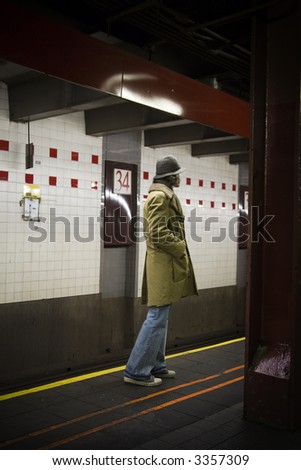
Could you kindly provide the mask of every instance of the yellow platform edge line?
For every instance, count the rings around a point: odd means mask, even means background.
[[[220,343],[202,347],[177,353],[166,356],[166,358],[172,358],[181,356],[185,355],[199,352],[210,349],[227,345],[245,340],[245,337],[241,337],[243,338],[238,338]]]
[[[14,392],[2,395],[0,395],[0,401],[8,400],[14,398],[30,394],[39,392],[66,385],[109,374],[121,371],[125,369],[125,365],[94,372],[73,377],[30,388],[21,390]],[[173,358],[181,356],[195,353],[210,349],[219,347],[245,340],[245,338],[243,337],[203,347],[202,347],[169,355],[165,358]]]

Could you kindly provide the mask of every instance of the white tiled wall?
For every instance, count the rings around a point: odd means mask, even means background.
[[[28,140],[28,124],[10,122],[6,86],[0,82],[0,303],[12,302],[97,293],[100,289],[100,272],[101,250],[99,218],[101,206],[102,156],[102,139],[85,135],[84,114],[80,112],[59,117],[32,122],[30,126],[30,135],[35,147],[34,168],[25,171],[25,145]],[[233,231],[237,214],[238,167],[228,163],[228,156],[192,158],[190,146],[150,149],[142,145],[141,152],[140,194],[138,208],[142,214],[144,201],[155,172],[155,163],[159,157],[169,154],[175,155],[186,170],[182,175],[181,187],[176,189],[186,216],[186,233],[199,289],[211,288],[236,284],[236,268],[237,246]],[[40,186],[41,194],[40,215],[42,221],[29,224],[21,219],[22,209],[19,204],[26,180]],[[138,248],[136,295],[140,297],[146,244],[140,240]],[[193,235],[193,225],[188,219],[193,213],[196,218],[194,227],[198,240]],[[112,291],[124,292],[124,286],[115,286]],[[218,242],[213,239],[220,236],[222,240]],[[221,230],[225,230],[226,238]]]
[[[10,122],[6,86],[0,82],[0,269],[0,303],[30,300],[95,293],[99,292],[100,242],[98,217],[101,205],[101,185],[102,139],[85,135],[84,114],[80,112],[64,116],[37,121],[30,123],[30,139],[34,144],[34,168],[25,170],[25,145],[28,140],[28,124]],[[40,186],[41,196],[40,211],[41,221],[33,224],[22,220],[22,209],[19,204],[26,180]],[[56,153],[56,158],[50,156]]]
[[[178,146],[154,149],[144,147],[142,151],[141,174],[141,187],[140,210],[143,214],[143,202],[147,196],[149,187],[155,174],[155,162],[162,156],[171,154],[177,157],[181,165],[185,170],[181,176],[181,187],[174,189],[180,199],[186,217],[185,224],[187,240],[195,271],[198,289],[211,288],[236,284],[236,274],[237,244],[235,238],[238,196],[238,165],[231,165],[228,161],[228,156],[205,157],[199,158],[191,157],[191,151],[190,146]],[[143,271],[145,251],[145,243],[139,243],[139,285],[141,286]],[[193,222],[187,219],[194,216],[195,221],[193,227]]]

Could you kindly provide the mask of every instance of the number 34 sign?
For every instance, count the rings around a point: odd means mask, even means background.
[[[131,195],[132,191],[132,174],[131,170],[114,168],[114,170],[113,193],[118,194],[120,194]]]

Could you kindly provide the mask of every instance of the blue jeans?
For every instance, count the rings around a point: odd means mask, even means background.
[[[166,369],[165,354],[168,320],[171,305],[164,305],[166,306],[154,307],[149,307],[147,316],[141,328],[130,356],[125,369],[125,375],[128,377],[140,380],[149,380],[154,373]]]

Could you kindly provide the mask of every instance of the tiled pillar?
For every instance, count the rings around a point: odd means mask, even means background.
[[[252,133],[250,179],[250,204],[253,217],[249,250],[248,273],[246,370],[244,415],[248,419],[287,429],[296,429],[301,423],[300,393],[301,389],[301,293],[300,289],[301,269],[301,188],[300,127],[300,7],[298,0],[276,2],[268,11],[266,18],[259,17],[254,20],[253,42],[252,93]]]

